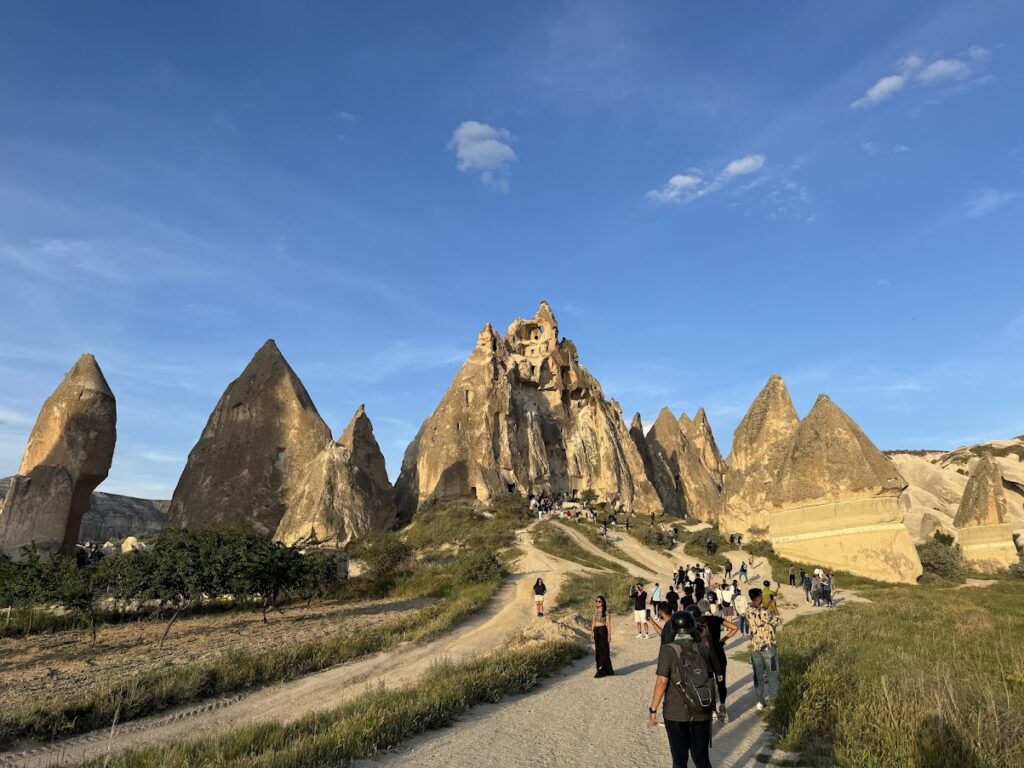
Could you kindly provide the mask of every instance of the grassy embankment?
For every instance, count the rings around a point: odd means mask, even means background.
[[[504,696],[528,692],[543,679],[584,653],[575,641],[561,640],[522,645],[513,642],[490,654],[459,664],[439,662],[414,685],[404,689],[372,689],[342,706],[327,712],[314,714],[289,725],[263,723],[187,743],[130,752],[109,759],[101,758],[86,764],[91,768],[185,768],[200,765],[226,765],[253,768],[289,768],[300,765],[309,768],[343,765],[394,748],[404,740],[428,730],[449,726],[472,706],[500,701]]]
[[[514,531],[529,520],[524,503],[497,505],[485,511],[470,507],[431,505],[402,536],[414,555],[391,567],[350,580],[345,591],[354,599],[379,596],[402,598],[437,597],[442,601],[421,610],[414,618],[385,623],[369,630],[266,649],[236,649],[224,653],[209,663],[158,669],[100,683],[69,699],[40,701],[32,706],[0,714],[0,746],[22,738],[49,739],[97,729],[216,696],[248,690],[306,675],[344,662],[389,649],[404,641],[426,642],[482,608],[499,590],[505,575],[492,554],[514,543]]]
[[[1010,581],[984,588],[888,587],[883,598],[871,603],[852,604],[835,611],[824,611],[796,620],[780,634],[782,685],[776,707],[770,712],[769,723],[780,736],[780,747],[802,753],[804,765],[843,768],[988,768],[1019,768],[1024,765],[1024,589]]]
[[[580,546],[574,538],[560,526],[552,522],[544,521],[533,527],[531,531],[534,544],[543,551],[554,556],[591,568],[615,571],[621,573],[626,573],[626,568],[618,563],[595,555]]]

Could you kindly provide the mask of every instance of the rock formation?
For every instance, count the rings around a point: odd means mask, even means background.
[[[775,480],[768,492],[770,537],[777,553],[785,557],[885,581],[912,583],[922,574],[921,564],[909,534],[903,523],[897,500],[906,483],[890,460],[880,453],[858,426],[826,396],[822,394],[797,430]]]
[[[374,437],[372,425],[361,405],[338,442],[328,444],[309,466],[289,509],[277,529],[275,539],[290,545],[304,541],[341,546],[370,531],[389,529],[395,521],[396,513],[392,486],[387,476],[384,458]]]
[[[689,437],[689,431],[693,423],[690,417],[684,412],[680,414],[678,422],[680,429],[685,436]]]
[[[1018,555],[1012,536],[1010,525],[1006,521],[1007,507],[999,467],[989,456],[978,461],[967,484],[954,521],[965,560],[973,567],[979,570],[989,572],[1017,563]]]
[[[275,533],[291,503],[292,497],[301,487],[310,465],[331,440],[331,433],[317,411],[305,388],[273,341],[269,340],[260,348],[240,376],[229,385],[217,404],[191,453],[173,495],[168,515],[168,526],[191,528],[231,525],[251,526],[269,536]]]
[[[629,430],[629,434],[641,457],[643,464],[646,477],[653,482],[654,472],[653,467],[640,413],[636,412],[632,418]]]
[[[580,364],[575,346],[568,338],[559,340],[557,322],[548,304],[543,301],[533,319],[513,321],[503,339],[487,324],[479,335],[475,348],[433,414],[427,419],[406,451],[396,489],[400,515],[406,520],[429,497],[465,497],[483,500],[507,492],[567,494],[592,488],[600,499],[638,513],[662,512],[657,496],[645,474],[642,458],[626,429],[618,403],[606,399],[597,380]]]
[[[81,521],[88,508],[92,492],[107,476],[111,465],[116,439],[116,401],[92,354],[83,354],[43,405],[30,435],[18,474],[8,491],[0,516],[0,552],[17,555],[26,541],[35,543],[41,554],[73,553],[78,540]],[[63,506],[69,482],[71,495]]]
[[[723,509],[719,524],[722,535],[741,533],[749,539],[766,536],[769,524],[766,500],[770,486],[776,477],[800,422],[782,377],[773,375],[756,397],[734,433],[723,490]]]
[[[646,438],[652,467],[651,477],[665,510],[669,514],[706,522],[717,521],[721,500],[719,490],[694,448],[679,427],[679,422],[668,408],[663,408]]]
[[[725,466],[721,454],[716,443],[704,409],[699,407],[691,424],[684,432],[698,457],[716,485],[722,488]],[[679,422],[681,425],[685,413],[680,418]]]

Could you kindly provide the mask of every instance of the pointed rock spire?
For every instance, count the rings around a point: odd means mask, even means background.
[[[237,379],[228,386],[211,415],[198,441],[189,455],[187,464],[175,489],[168,514],[168,526],[199,528],[227,525],[248,525],[270,536],[275,532],[288,507],[289,500],[307,466],[331,440],[330,430],[320,416],[302,383],[285,359],[273,340],[268,340],[256,353]]]
[[[773,375],[758,394],[734,433],[731,452],[727,463],[729,468],[723,487],[723,509],[720,527],[723,534],[739,533],[749,537],[766,536],[769,524],[766,503],[768,490],[777,474],[799,425],[799,419],[783,379],[777,375]]]
[[[1011,526],[1007,523],[1007,503],[999,466],[990,456],[984,456],[976,462],[967,484],[954,521],[964,558],[975,569],[984,572],[993,572],[1017,563],[1019,558],[1013,539]]]
[[[913,583],[922,574],[921,564],[907,528],[903,525],[897,499],[906,484],[893,464],[871,442],[856,423],[823,394],[796,431],[777,476],[767,495],[770,503],[769,524],[771,540],[779,555],[801,562],[814,562],[831,568],[886,581]]]
[[[721,487],[725,469],[721,454],[716,443],[704,409],[702,406],[696,413],[692,423],[685,433],[702,464],[708,472],[717,486]]]
[[[273,538],[290,545],[305,542],[344,546],[368,532],[386,530],[392,526],[396,517],[393,489],[386,472],[385,461],[373,433],[372,424],[361,404],[337,443],[328,444],[310,464],[299,481],[288,508]]]
[[[716,521],[720,510],[720,493],[711,476],[704,467],[692,445],[680,429],[678,421],[668,408],[662,408],[647,437],[647,442],[652,468],[652,480],[667,513],[706,522]]]
[[[576,348],[569,339],[560,339],[557,321],[548,302],[542,302],[533,318],[513,321],[502,339],[487,328],[478,336],[477,345],[432,415],[427,419],[406,452],[396,488],[401,518],[408,520],[421,503],[432,497],[458,497],[482,500],[507,492],[565,494],[590,489],[602,500],[642,514],[662,509],[645,472],[641,455],[630,437],[617,405],[605,397],[597,380],[580,364]]]
[[[31,433],[18,475],[27,476],[26,481],[13,483],[0,515],[0,550],[17,555],[27,535],[44,555],[59,552],[72,554],[77,543],[82,517],[87,512],[92,491],[107,477],[112,461],[116,439],[116,401],[94,356],[87,353],[79,358],[43,405]],[[71,497],[68,504],[63,504],[64,474],[70,479]],[[65,472],[36,472],[41,467],[59,467]]]
[[[693,422],[686,412],[682,412],[679,417],[678,422],[679,428],[683,434],[689,437],[689,432]]]
[[[629,430],[629,434],[640,456],[644,466],[645,474],[653,484],[653,467],[640,413],[636,412],[632,418]]]

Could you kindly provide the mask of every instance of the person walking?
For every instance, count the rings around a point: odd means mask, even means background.
[[[795,566],[791,565],[788,570],[788,583],[791,587],[796,585],[796,575]]]
[[[542,578],[538,577],[533,587],[535,607],[536,607],[538,617],[544,616],[544,602],[547,589],[545,584]]]
[[[676,632],[673,624],[671,618],[675,611],[670,609],[668,601],[661,603],[656,616],[651,618],[651,625],[654,631],[660,638],[660,645],[663,646],[674,641],[676,636]]]
[[[815,575],[812,581],[812,586],[810,595],[812,600],[812,607],[820,607],[822,592],[821,586],[822,582],[821,576]]]
[[[771,589],[771,584],[770,580],[764,580],[762,589],[763,603],[766,608],[778,614],[779,610],[777,605],[776,592]]]
[[[743,579],[744,583],[749,583],[748,570],[748,566],[746,560],[741,562],[739,570],[739,576]]]
[[[833,607],[832,594],[832,581],[829,575],[827,575],[822,579],[821,588],[822,601],[829,607]]]
[[[731,619],[734,614],[733,603],[734,591],[732,586],[727,581],[723,581],[720,588],[719,593],[723,617]]]
[[[669,617],[679,609],[679,594],[671,586],[665,596],[664,604],[668,606],[669,610]]]
[[[733,569],[733,565],[731,559],[727,559],[725,567],[724,577],[727,581],[731,580],[732,573]]]
[[[691,605],[693,605],[697,602],[694,598],[693,589],[689,584],[683,588],[683,595],[680,604],[680,608],[684,609]]]
[[[802,585],[805,595],[806,602],[810,603],[811,601],[812,580],[810,574],[802,571]]]
[[[598,595],[595,600],[594,612],[592,622],[592,630],[595,646],[595,655],[596,669],[595,678],[610,676],[615,674],[612,664],[610,653],[611,631],[611,615],[607,608],[606,596]]]
[[[659,583],[655,583],[651,595],[652,615],[658,615],[658,610],[662,601],[662,591]]]
[[[634,622],[636,622],[637,632],[636,639],[640,638],[649,639],[649,632],[647,608],[647,602],[648,596],[642,584],[638,584],[633,594]]]
[[[749,635],[750,629],[746,616],[749,605],[747,597],[737,587],[733,599],[733,607],[740,632],[744,635]]]
[[[757,707],[759,711],[769,706],[778,694],[779,684],[779,670],[776,637],[776,628],[782,625],[781,617],[764,606],[762,590],[754,588],[749,591],[749,606],[747,610],[747,619],[750,626],[751,636],[752,660],[754,687],[758,698]]]
[[[716,611],[716,606],[712,605],[710,611],[702,614],[696,606],[687,610],[693,613],[699,629],[704,629],[703,635],[707,641],[710,652],[710,658],[712,669],[714,673],[718,697],[718,706],[714,718],[728,723],[728,715],[725,705],[727,694],[726,680],[728,659],[725,649],[725,642],[733,638],[738,632],[738,626],[730,620],[719,616]],[[727,632],[723,638],[722,634],[723,628]]]
[[[672,768],[687,768],[691,757],[695,768],[712,768],[709,753],[711,738],[711,713],[714,708],[714,680],[706,650],[695,641],[696,623],[692,615],[682,611],[675,614],[671,620],[676,632],[675,641],[661,646],[658,659],[654,690],[649,711],[650,726],[658,726],[658,705],[663,705],[662,713],[672,759]],[[685,686],[682,675],[686,672]]]

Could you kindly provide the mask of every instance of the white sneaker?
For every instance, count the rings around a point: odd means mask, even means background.
[[[642,634],[640,633],[639,632],[636,636],[636,639],[640,639],[642,638]]]
[[[650,639],[650,635],[648,632],[646,635],[645,633],[644,639]]]
[[[761,701],[757,702],[756,707],[757,711],[763,711],[765,708],[765,706]]]

